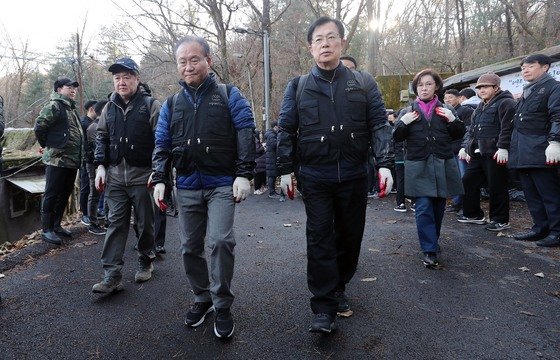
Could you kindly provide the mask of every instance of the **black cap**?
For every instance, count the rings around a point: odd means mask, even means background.
[[[64,86],[68,86],[79,87],[79,83],[77,81],[69,79],[70,78],[58,78],[54,83],[54,91],[57,91],[59,87],[60,88]]]
[[[94,100],[88,100],[84,105],[84,110],[87,112],[88,111],[90,107],[95,106],[95,104],[98,102]]]
[[[549,67],[552,63],[552,59],[548,56],[543,54],[534,54],[526,57],[522,60],[520,65],[522,65],[526,63],[529,64],[534,63],[538,63],[541,65],[549,65]]]
[[[108,69],[108,71],[114,74],[121,71],[125,70],[126,71],[132,71],[136,74],[138,74],[140,69],[139,68],[139,67],[133,59],[129,58],[121,58],[116,60],[114,64],[111,65]]]
[[[465,88],[461,90],[460,89],[459,94],[458,92],[459,96],[465,96],[466,98],[470,98],[474,96],[476,96],[476,92],[473,89],[469,88]]]

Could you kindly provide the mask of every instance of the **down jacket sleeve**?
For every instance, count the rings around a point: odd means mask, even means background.
[[[246,177],[250,180],[253,178],[253,172],[256,165],[255,160],[255,154],[254,135],[255,124],[252,110],[248,101],[243,96],[237,87],[232,87],[229,96],[228,103],[233,124],[237,132],[237,148],[236,171],[236,176]]]

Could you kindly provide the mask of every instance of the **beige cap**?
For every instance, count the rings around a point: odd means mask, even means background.
[[[486,86],[500,86],[501,80],[499,76],[493,73],[488,73],[481,76],[480,76],[475,87],[476,88],[478,89],[479,87]]]

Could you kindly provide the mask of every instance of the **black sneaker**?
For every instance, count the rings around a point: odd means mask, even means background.
[[[457,219],[457,221],[463,223],[467,223],[481,225],[485,225],[487,222],[484,216],[480,217],[476,217],[470,218],[463,215],[464,216],[459,216]]]
[[[509,223],[504,223],[492,222],[484,227],[486,228],[484,229],[491,231],[500,231],[508,229],[511,227]]]
[[[347,297],[345,295],[344,291],[337,291],[334,293],[334,297],[338,300],[337,312],[342,313],[340,312],[345,312],[350,310],[350,308]]]
[[[412,212],[416,212],[415,206],[415,202],[413,202],[410,204],[410,208]]]
[[[315,317],[309,329],[309,332],[316,333],[330,333],[336,330],[335,318],[328,314],[324,313],[318,313]]]
[[[156,255],[157,254],[164,254],[166,253],[166,249],[162,246],[157,245],[155,248]]]
[[[191,307],[191,308],[187,313],[185,319],[185,324],[190,327],[197,327],[203,323],[207,314],[211,313],[214,309],[212,302],[195,302]]]
[[[84,215],[81,219],[81,223],[86,226],[90,226],[91,225],[91,221],[89,217],[90,216]]]
[[[437,261],[437,256],[435,252],[426,252],[425,254],[424,252],[423,264],[428,268],[433,268],[438,266],[439,264],[438,259]]]
[[[98,225],[97,224],[93,224],[88,227],[88,232],[93,234],[96,235],[104,235],[106,234],[106,230]]]
[[[407,210],[406,205],[403,203],[399,205],[394,208],[394,211],[401,212],[406,212]]]
[[[217,337],[222,339],[226,339],[230,338],[233,334],[235,328],[233,318],[229,308],[217,308],[216,311],[214,326],[214,332]]]

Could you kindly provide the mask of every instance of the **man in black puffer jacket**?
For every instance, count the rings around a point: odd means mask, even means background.
[[[458,221],[463,223],[486,224],[484,211],[480,208],[480,189],[487,181],[490,195],[489,217],[491,222],[485,228],[491,231],[499,231],[509,228],[509,204],[507,163],[511,137],[512,123],[516,103],[511,93],[500,89],[500,78],[495,74],[484,74],[478,80],[476,86],[483,101],[479,104],[472,117],[471,123],[465,136],[465,143],[469,146],[460,150],[459,155],[460,159],[468,161],[468,166],[462,179],[465,192],[463,200],[463,216],[459,217]]]
[[[537,245],[547,247],[560,246],[560,178],[558,174],[558,165],[560,161],[560,82],[554,79],[548,72],[552,62],[551,58],[542,54],[534,54],[523,59],[521,65],[522,75],[526,83],[523,88],[523,95],[516,107],[511,145],[511,154],[508,167],[518,169],[524,193],[534,224],[530,231],[513,235],[517,240],[532,241],[537,241]]]

